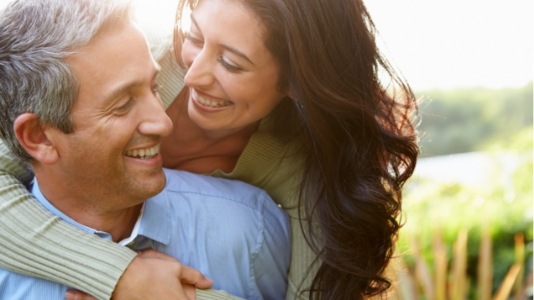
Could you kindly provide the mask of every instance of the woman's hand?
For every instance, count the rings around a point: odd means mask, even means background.
[[[125,271],[116,286],[112,296],[113,300],[158,299],[166,299],[195,300],[195,288],[208,288],[212,286],[212,281],[204,276],[198,271],[190,267],[181,264],[174,258],[153,250],[146,250],[141,252],[131,263]],[[66,300],[90,300],[95,298],[79,291],[69,290],[66,295]]]

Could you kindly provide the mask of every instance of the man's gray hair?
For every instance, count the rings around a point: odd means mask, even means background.
[[[105,26],[123,22],[132,22],[133,8],[130,0],[14,0],[0,12],[0,136],[11,150],[21,159],[30,160],[31,158],[17,141],[13,128],[14,120],[23,113],[35,113],[42,123],[51,125],[66,133],[72,133],[74,129],[70,113],[78,94],[78,85],[66,61],[68,57],[90,42],[97,33]]]

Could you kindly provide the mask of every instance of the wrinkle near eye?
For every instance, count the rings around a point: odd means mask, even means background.
[[[129,109],[133,106],[134,102],[133,98],[129,98],[127,102],[124,104],[114,108],[113,111],[114,114],[118,115],[122,115],[129,111]]]

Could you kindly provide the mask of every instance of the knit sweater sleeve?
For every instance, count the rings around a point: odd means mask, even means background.
[[[100,299],[109,299],[118,280],[136,254],[131,250],[83,232],[60,220],[47,211],[33,199],[23,184],[17,178],[28,179],[30,174],[23,164],[13,158],[5,145],[0,141],[0,228],[0,242],[1,248],[0,267],[31,276],[44,278],[62,283],[89,293]]]

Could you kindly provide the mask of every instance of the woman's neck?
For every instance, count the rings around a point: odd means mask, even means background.
[[[257,124],[248,127],[236,132],[230,133],[211,132],[201,128],[190,119],[187,112],[187,92],[185,88],[177,97],[167,110],[167,113],[172,120],[174,124],[173,130],[171,134],[163,139],[161,147],[161,154],[163,158],[163,165],[167,168],[183,170],[203,174],[208,174],[216,170],[221,170],[225,172],[231,172],[234,168],[240,155],[246,146],[251,136],[257,130]]]

